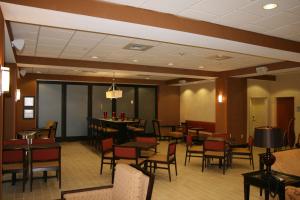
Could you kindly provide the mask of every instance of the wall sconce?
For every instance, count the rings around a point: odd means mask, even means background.
[[[1,81],[2,79],[1,83],[2,81],[1,85],[1,89],[0,94],[3,94],[5,92],[9,92],[10,84],[10,69],[7,67],[5,67],[1,66]]]
[[[223,96],[224,95],[220,94],[218,96],[218,102],[221,103],[223,102]]]
[[[16,92],[16,101],[19,101],[21,98],[21,93],[20,89],[17,89]]]

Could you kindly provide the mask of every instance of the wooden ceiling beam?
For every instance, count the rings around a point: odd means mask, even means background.
[[[235,28],[198,20],[190,19],[170,14],[123,5],[113,4],[105,1],[85,0],[26,0],[28,1],[20,0],[2,0],[2,2],[45,9],[82,15],[101,18],[126,22],[161,28],[185,32],[202,35],[250,44],[276,49],[300,53],[300,42],[280,38]]]

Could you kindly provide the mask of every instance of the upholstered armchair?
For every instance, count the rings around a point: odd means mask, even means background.
[[[67,191],[63,191],[61,195],[61,200],[123,200],[151,200],[152,192],[154,181],[154,176],[146,173],[141,168],[124,164],[117,164],[116,169],[115,180],[113,185],[75,190]]]

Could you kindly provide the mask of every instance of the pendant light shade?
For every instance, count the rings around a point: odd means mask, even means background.
[[[112,86],[110,87],[106,93],[106,98],[113,99],[121,98],[122,96],[122,90],[119,90],[116,85],[115,82],[115,78],[114,78],[113,79]],[[114,74],[113,76],[114,77]]]

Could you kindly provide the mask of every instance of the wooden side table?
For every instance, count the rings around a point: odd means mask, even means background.
[[[278,194],[279,198],[279,200],[285,200],[285,187],[288,186],[294,186],[299,187],[300,185],[300,177],[287,174],[275,171],[272,171],[272,175],[267,175],[265,170],[260,170],[258,171],[242,174],[244,177],[244,200],[249,200],[250,189],[250,185],[252,185],[258,187],[263,188],[265,192],[265,200],[269,200],[270,191],[271,192]]]

